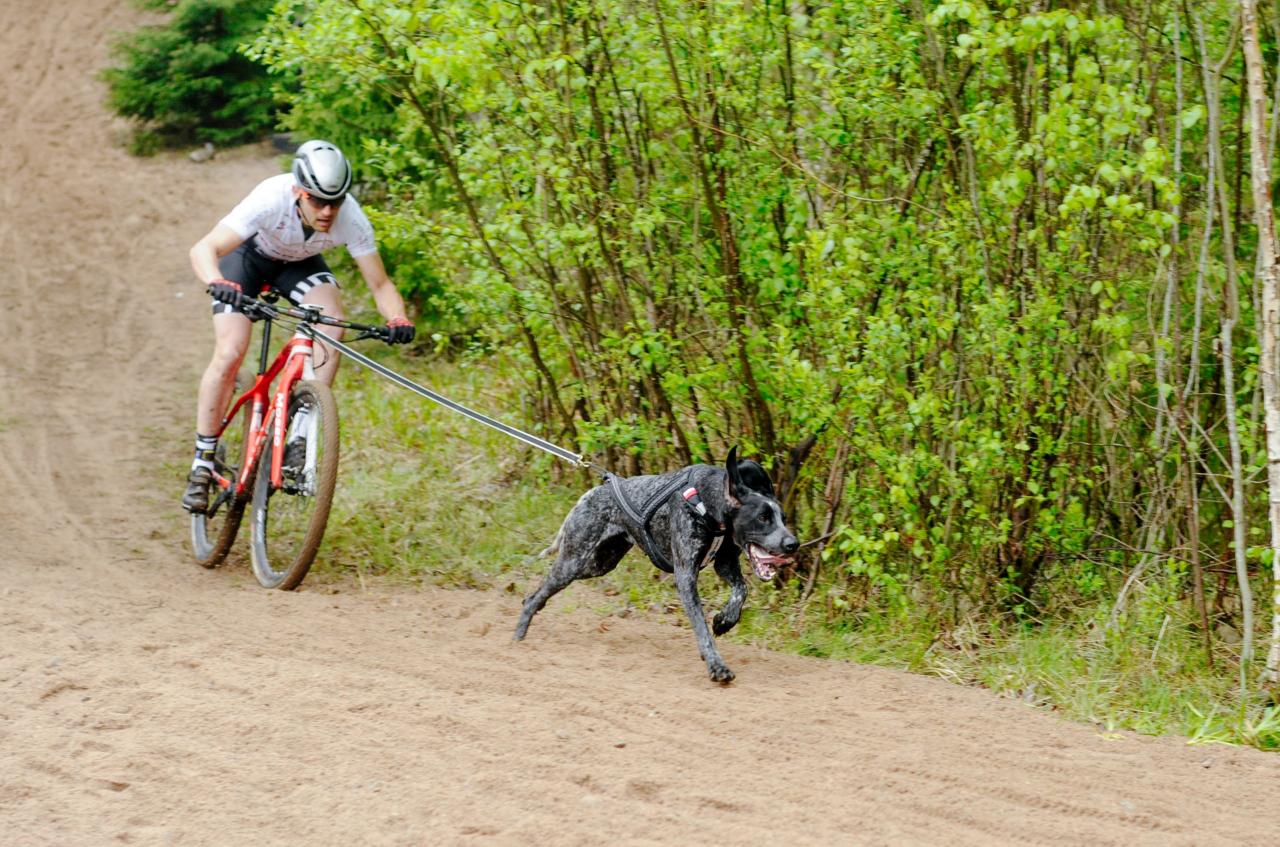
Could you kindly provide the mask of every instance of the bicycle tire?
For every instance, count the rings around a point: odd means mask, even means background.
[[[233,546],[251,493],[247,491],[238,497],[230,494],[219,503],[220,491],[216,489],[209,492],[214,501],[210,514],[192,513],[190,517],[190,537],[192,549],[197,564],[211,570],[223,562]],[[219,440],[215,463],[218,473],[236,480],[247,453],[247,444],[252,414],[251,404],[245,404],[239,415],[240,422],[228,426]],[[253,376],[243,371],[237,374],[235,386],[236,393],[247,389],[253,382]],[[253,475],[249,477],[250,489],[253,484]],[[228,457],[234,458],[234,463],[228,462]]]
[[[294,477],[283,480],[279,488],[273,487],[270,480],[271,462],[267,454],[259,462],[252,503],[251,536],[251,557],[255,576],[263,587],[291,591],[302,582],[315,558],[323,538],[336,484],[339,442],[337,404],[329,387],[317,381],[299,381],[292,389],[288,412],[288,434],[293,435],[297,412],[304,408],[311,410],[307,422],[308,459],[305,469]]]

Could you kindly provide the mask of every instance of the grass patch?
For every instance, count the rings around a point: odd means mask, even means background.
[[[993,623],[967,639],[939,638],[934,626],[925,620],[867,618],[856,623],[819,618],[807,624],[795,605],[784,602],[748,613],[738,635],[774,649],[892,667],[979,687],[1108,731],[1129,730],[1150,735],[1183,735],[1193,742],[1244,744],[1270,750],[1280,749],[1280,707],[1271,705],[1259,693],[1240,700],[1236,679],[1238,656],[1220,645],[1210,668],[1198,632],[1186,622],[1169,628],[1159,640],[1136,632],[1108,633],[1088,616],[1031,627],[1003,627]]]
[[[494,584],[498,578],[520,567],[551,540],[564,514],[578,496],[570,485],[553,483],[545,461],[512,440],[404,390],[351,363],[346,363],[338,385],[342,424],[342,470],[326,541],[327,552],[321,570],[369,571],[407,580],[470,586]],[[473,369],[440,360],[408,359],[390,351],[369,351],[420,383],[495,417],[506,417],[482,394]]]

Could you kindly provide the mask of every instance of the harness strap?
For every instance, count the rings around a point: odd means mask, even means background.
[[[617,476],[611,473],[607,473],[603,476],[610,487],[611,493],[630,521],[637,526],[644,526],[644,520],[636,511],[622,490]]]
[[[709,545],[708,550],[703,558],[702,565],[704,568],[713,561],[716,554],[719,550],[726,536],[723,532],[714,537]]]
[[[642,515],[628,499],[620,484],[619,477],[607,472],[605,478],[611,494],[625,515],[632,535],[657,568],[668,573],[674,573],[674,567],[651,534],[649,525],[657,511],[669,501],[670,497],[686,483],[688,474],[683,474],[661,489],[645,504]],[[726,528],[716,523],[708,514],[705,506],[697,496],[696,488],[690,488],[683,493],[684,502],[695,518],[712,537],[708,551],[702,558],[702,566],[709,562],[718,550],[727,534]]]
[[[684,481],[683,477],[661,491],[647,505],[644,516],[638,513],[625,494],[616,475],[607,472],[605,479],[609,486],[610,492],[628,519],[630,532],[657,568],[668,573],[674,573],[674,568],[671,562],[662,552],[649,530],[649,523],[653,515],[662,504]]]

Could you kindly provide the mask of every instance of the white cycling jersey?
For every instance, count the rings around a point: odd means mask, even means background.
[[[296,184],[292,173],[285,173],[267,179],[258,184],[221,222],[246,239],[256,235],[256,248],[269,258],[290,262],[303,260],[338,245],[345,245],[353,258],[371,254],[377,249],[372,225],[354,197],[348,194],[339,209],[329,232],[313,231],[308,239],[304,233],[302,220],[293,191]]]

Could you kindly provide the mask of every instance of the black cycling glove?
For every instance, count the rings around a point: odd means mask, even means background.
[[[387,323],[388,332],[387,343],[393,345],[410,343],[416,335],[416,326],[406,318],[398,317],[391,320]]]
[[[207,290],[208,294],[216,301],[227,304],[234,308],[240,307],[243,296],[241,287],[238,283],[224,279],[216,279],[209,283]]]

